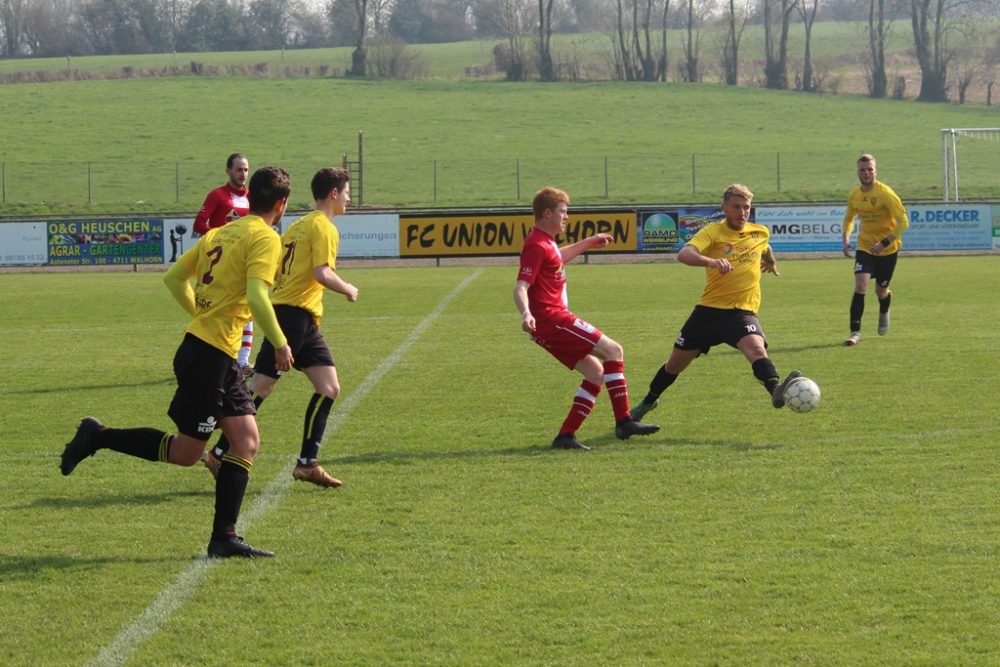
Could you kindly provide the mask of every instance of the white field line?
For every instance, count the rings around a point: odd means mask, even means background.
[[[162,591],[152,603],[109,644],[103,647],[96,658],[88,664],[95,666],[123,665],[131,656],[141,642],[152,636],[195,591],[208,574],[220,561],[204,557],[195,561],[181,573],[172,585]],[[338,402],[337,410],[328,423],[324,437],[336,432],[365,397],[395,365],[426,330],[443,312],[449,303],[480,275],[484,269],[480,268],[465,279],[438,303],[436,308],[421,321],[401,344],[346,397]],[[256,520],[280,504],[292,482],[290,472],[294,462],[290,464],[272,479],[265,489],[239,518],[239,529],[244,532]]]

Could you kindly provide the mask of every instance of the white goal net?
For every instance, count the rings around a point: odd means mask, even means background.
[[[996,175],[1000,169],[1000,128],[943,128],[941,132],[943,195],[944,201],[960,201],[960,156],[961,158],[962,195],[968,198],[988,198],[997,196],[998,186]]]

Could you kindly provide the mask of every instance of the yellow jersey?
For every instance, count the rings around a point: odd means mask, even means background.
[[[748,221],[740,232],[733,230],[723,221],[709,224],[698,231],[688,244],[694,246],[703,256],[714,259],[726,258],[734,268],[724,275],[713,267],[706,267],[706,285],[698,305],[722,309],[739,309],[758,313],[761,299],[760,281],[761,275],[761,257],[769,246],[769,228]]]
[[[259,216],[251,214],[220,227],[211,229],[177,260],[185,271],[196,280],[194,291],[197,314],[185,330],[235,359],[240,348],[244,326],[251,315],[246,295],[248,278],[259,278],[269,285],[273,283],[281,251],[280,238],[275,230]]]
[[[317,281],[313,270],[327,264],[334,270],[339,246],[339,232],[331,220],[322,211],[312,211],[294,222],[281,237],[282,255],[271,298],[272,304],[295,306],[309,311],[318,325],[323,313],[324,286]]]
[[[880,254],[891,254],[897,252],[902,245],[901,236],[908,229],[909,223],[906,211],[896,193],[888,186],[876,180],[871,190],[863,192],[860,185],[855,187],[848,196],[847,207],[843,221],[844,238],[848,240],[853,229],[855,216],[861,221],[856,246],[867,253],[872,245],[880,242],[891,233],[896,239]]]

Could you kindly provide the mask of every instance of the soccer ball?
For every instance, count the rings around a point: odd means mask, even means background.
[[[784,394],[785,402],[789,409],[797,413],[806,413],[811,411],[819,405],[821,396],[820,387],[812,380],[804,377],[797,379],[790,383],[786,389]]]

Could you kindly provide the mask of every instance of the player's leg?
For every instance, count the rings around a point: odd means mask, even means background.
[[[663,392],[672,385],[677,378],[699,354],[706,353],[716,341],[711,335],[716,328],[710,320],[711,313],[697,306],[683,326],[676,339],[670,356],[664,365],[660,367],[649,385],[649,390],[640,403],[632,408],[631,413],[634,419],[638,421],[659,405],[659,399]]]
[[[131,456],[151,461],[173,462],[169,457],[175,438],[163,431],[152,428],[115,429],[106,427],[94,417],[85,417],[81,421],[73,438],[64,448],[60,462],[60,470],[64,476],[71,474],[78,464],[86,458],[92,456],[100,449],[107,449]]]
[[[259,449],[260,440],[256,422],[252,414],[224,416],[221,421],[223,432],[230,444],[229,451],[223,456],[216,484],[215,512],[211,539],[208,546],[208,556],[221,558],[236,557],[274,557],[274,552],[256,548],[246,543],[236,532],[236,525],[244,497],[253,463]]]
[[[898,253],[894,253],[890,255],[878,256],[877,261],[875,279],[876,285],[875,289],[880,311],[877,332],[880,337],[888,333],[890,322],[890,308],[892,297],[892,293],[889,287],[897,261]]]
[[[268,397],[281,374],[276,369],[274,353],[274,349],[266,337],[257,356],[256,370],[248,385],[255,408],[259,409],[264,400]],[[214,477],[218,477],[218,471],[223,455],[228,451],[229,443],[226,437],[223,433],[215,446],[206,450],[201,458],[204,465]],[[286,336],[290,335],[286,331]]]
[[[859,250],[856,254],[854,269],[854,291],[850,307],[850,335],[843,343],[848,346],[856,345],[860,341],[861,333],[861,326],[865,305],[865,299],[869,281],[874,270],[875,257],[869,254]]]
[[[775,366],[767,355],[765,338],[761,335],[751,334],[742,337],[736,345],[750,363],[755,377],[761,383],[772,398],[772,404],[776,409],[785,406],[784,393],[790,383],[797,378],[802,377],[802,373],[797,370],[791,372],[785,379],[781,380]]]
[[[651,435],[659,430],[659,426],[652,424],[643,424],[633,418],[630,412],[627,383],[624,371],[623,350],[621,345],[609,337],[602,335],[592,353],[602,361],[603,381],[608,390],[608,394],[611,401],[616,424],[615,429],[616,437],[624,441],[634,435]]]
[[[576,362],[574,369],[583,375],[583,379],[575,394],[569,411],[561,426],[558,434],[552,443],[552,447],[558,449],[590,450],[576,439],[575,434],[594,408],[603,382],[603,362],[595,356],[588,354]]]
[[[250,358],[253,342],[253,321],[248,319],[244,327],[241,342],[241,346],[238,353],[237,362],[247,378],[252,376],[254,372],[254,366],[250,364]]]
[[[331,476],[318,462],[318,455],[332,406],[341,389],[335,365],[315,365],[302,369],[313,385],[315,391],[309,401],[304,419],[303,436],[299,457],[293,472],[294,479],[313,483],[326,488],[335,488],[342,485],[341,481]]]

